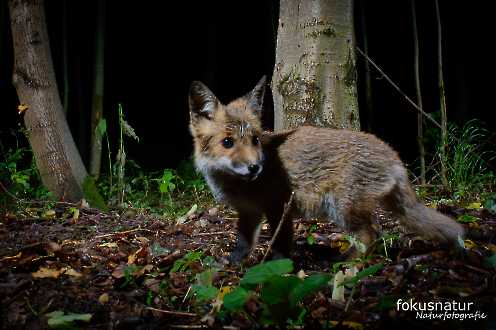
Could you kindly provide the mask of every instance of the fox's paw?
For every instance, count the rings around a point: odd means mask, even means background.
[[[249,249],[242,247],[236,247],[233,251],[229,256],[228,259],[231,264],[239,264],[247,255],[249,251]]]

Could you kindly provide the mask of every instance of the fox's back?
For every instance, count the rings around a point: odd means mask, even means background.
[[[352,203],[356,200],[374,200],[394,185],[399,177],[406,177],[406,172],[396,152],[384,142],[369,133],[304,126],[295,130],[278,149],[278,153],[284,166],[301,209],[309,215],[317,215],[323,212],[328,213],[329,208],[337,208],[347,203]]]

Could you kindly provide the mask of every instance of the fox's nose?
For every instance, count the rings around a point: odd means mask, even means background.
[[[260,166],[256,164],[250,164],[248,167],[248,169],[251,175],[257,174],[260,168]]]

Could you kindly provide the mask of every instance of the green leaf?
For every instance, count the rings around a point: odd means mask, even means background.
[[[458,222],[465,223],[472,223],[477,221],[480,219],[475,216],[467,214],[463,214],[465,215],[460,215],[457,219]]]
[[[298,285],[302,282],[299,278],[293,275],[287,276],[278,276],[276,275],[267,280],[263,287],[261,291],[261,298],[264,303],[268,305],[274,305],[289,301],[289,293]]]
[[[389,296],[384,296],[380,297],[378,302],[376,306],[375,305],[374,310],[379,311],[385,311],[392,310],[395,306],[398,299],[398,298],[393,296],[387,295]]]
[[[66,314],[62,311],[55,311],[45,315],[48,317],[48,324],[50,328],[66,328],[71,327],[74,321],[81,321],[88,322],[92,319],[92,314],[78,314],[72,313]]]
[[[308,277],[302,282],[295,287],[290,294],[290,304],[293,306],[300,302],[307,296],[317,291],[321,288],[327,285],[332,278],[332,276],[327,274],[315,274]]]
[[[215,287],[211,285],[198,285],[196,284],[192,286],[192,289],[196,296],[197,300],[197,301],[202,302],[208,301],[214,299],[218,294],[219,290]]]
[[[241,286],[247,286],[261,284],[265,282],[272,277],[276,275],[280,275],[289,273],[293,271],[293,262],[289,259],[279,259],[260,264],[248,269],[240,283]]]
[[[224,296],[223,305],[227,310],[232,311],[237,311],[242,310],[249,296],[249,292],[245,289],[241,287],[236,288],[236,289],[229,293]]]
[[[365,253],[367,249],[367,248],[364,243],[363,243],[357,238],[353,236],[347,235],[344,237],[349,241],[351,246],[349,247],[354,247],[361,253]]]
[[[373,265],[363,270],[358,273],[353,277],[344,281],[342,285],[355,285],[362,279],[369,276],[373,275],[383,268],[385,264],[381,263],[380,263]]]
[[[190,265],[196,261],[200,260],[203,254],[203,251],[190,251],[182,258],[178,260],[176,260],[171,270],[170,269],[170,273],[177,272],[181,272],[186,270]]]
[[[486,258],[484,263],[486,266],[496,268],[496,254],[493,255],[493,256]]]
[[[101,118],[98,123],[96,129],[96,133],[101,137],[103,137],[107,130],[106,118]]]

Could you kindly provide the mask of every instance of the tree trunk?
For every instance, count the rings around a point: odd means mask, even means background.
[[[274,97],[274,122],[275,130],[285,129],[307,124],[325,127],[359,129],[359,119],[356,86],[356,78],[353,19],[353,0],[281,0],[276,53],[276,62],[272,82],[272,89]]]
[[[442,184],[446,187],[448,187],[447,170],[447,154],[447,118],[446,101],[444,83],[442,61],[442,34],[440,14],[438,0],[435,0],[436,18],[437,22],[438,52],[438,79],[440,98],[441,122],[441,146],[440,150],[441,158],[441,176]]]
[[[92,105],[91,128],[91,143],[90,166],[90,174],[96,179],[100,176],[102,149],[102,134],[97,129],[99,123],[103,116],[103,103],[104,81],[104,34],[105,30],[104,26],[105,22],[105,1],[98,1],[97,16],[97,24],[95,40],[96,40],[95,49],[94,74],[94,79]]]
[[[43,183],[57,198],[73,201],[77,201],[83,197],[82,185],[87,174],[71,134],[64,115],[53,68],[46,25],[43,0],[9,0],[9,4],[15,60],[13,79],[20,103],[25,104],[29,107],[24,116],[24,120],[28,136]]]
[[[419,48],[418,37],[417,20],[415,4],[415,0],[411,0],[412,20],[412,25],[414,45],[414,68],[415,84],[417,101],[417,105],[422,109],[423,109],[422,95],[421,90],[420,80],[419,63]],[[420,167],[420,182],[423,186],[426,184],[426,174],[425,157],[425,153],[423,133],[423,114],[419,112],[417,115],[417,140],[419,149]]]
[[[372,82],[370,66],[369,61],[366,59],[369,57],[367,28],[365,11],[366,1],[362,0],[359,7],[360,8],[361,30],[363,41],[363,51],[366,56],[364,60],[365,89],[366,121],[367,119],[367,131],[372,133],[374,125],[374,119],[372,86]]]
[[[66,1],[62,1],[62,52],[63,81],[63,111],[66,116],[68,112],[69,102],[69,74],[68,51],[68,9]]]

